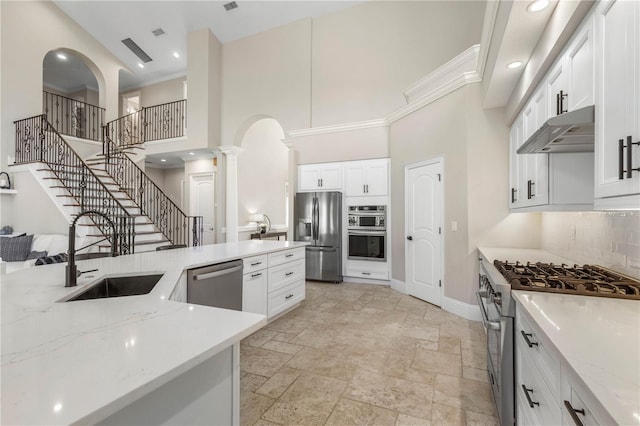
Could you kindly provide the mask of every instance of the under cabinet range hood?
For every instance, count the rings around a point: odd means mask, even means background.
[[[517,154],[592,152],[594,151],[594,116],[595,107],[592,105],[556,116],[549,119],[517,150]]]

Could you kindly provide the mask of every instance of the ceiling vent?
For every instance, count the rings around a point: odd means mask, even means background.
[[[131,38],[127,38],[127,39],[122,40],[122,43],[132,51],[139,59],[145,63],[152,61],[152,58],[137,45]]]
[[[165,34],[165,32],[162,28],[158,28],[153,30],[152,31],[153,35],[157,37]]]
[[[238,6],[236,2],[237,1],[234,1],[224,4],[224,7],[226,11],[230,11],[239,7]]]

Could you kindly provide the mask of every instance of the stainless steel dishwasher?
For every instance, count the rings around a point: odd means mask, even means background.
[[[188,270],[187,279],[187,302],[197,304],[215,307],[237,310],[242,311],[242,302],[243,296],[242,292],[243,282],[243,263],[241,259],[212,265],[200,268]]]

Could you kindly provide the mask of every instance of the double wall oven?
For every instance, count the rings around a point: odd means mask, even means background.
[[[382,205],[371,205],[367,206],[348,206],[348,259],[355,260],[381,261],[382,262],[386,261],[386,225],[387,213],[386,206]]]

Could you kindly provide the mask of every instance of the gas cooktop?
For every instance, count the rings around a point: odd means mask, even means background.
[[[505,278],[514,290],[538,291],[630,299],[640,300],[640,281],[632,278],[595,265],[575,265],[571,266],[564,264],[557,265],[552,263],[524,263],[495,260],[494,265]]]

